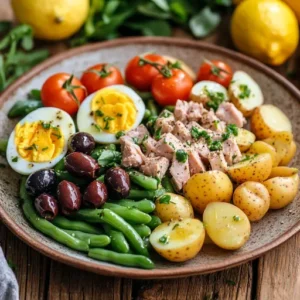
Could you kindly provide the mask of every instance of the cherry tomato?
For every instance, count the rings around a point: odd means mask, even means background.
[[[232,79],[233,75],[232,70],[229,65],[228,65],[221,61],[217,60],[213,60],[211,61],[207,61],[202,64],[199,69],[198,74],[197,80],[200,81],[207,80],[216,82],[222,85],[227,88],[229,85]]]
[[[102,88],[113,85],[118,84],[124,84],[124,80],[121,73],[119,69],[111,65],[107,64],[97,64],[87,69],[83,74],[81,78],[81,82],[86,88],[89,94],[90,94]]]
[[[59,108],[65,111],[71,115],[75,114],[77,112],[81,102],[83,101],[86,96],[86,89],[78,79],[72,75],[65,73],[58,73],[49,77],[44,83],[42,87],[41,94],[42,102],[44,106],[49,107],[54,107]]]
[[[152,82],[155,77],[159,74],[159,71],[152,65],[144,63],[140,60],[141,56],[136,56],[128,62],[125,71],[125,76],[127,83],[131,85],[137,89],[141,91],[150,91]],[[159,55],[155,54],[147,54],[141,57],[144,59],[158,64],[158,67],[167,63],[166,59]]]
[[[183,71],[179,69],[170,69],[171,77],[167,77],[162,74],[157,75],[154,79],[152,83],[152,93],[154,98],[159,104],[163,106],[170,105],[175,105],[178,99],[183,100],[188,100],[191,90],[193,86],[193,81],[189,75]]]

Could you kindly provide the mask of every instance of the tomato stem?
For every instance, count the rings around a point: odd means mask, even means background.
[[[69,93],[70,93],[72,97],[78,106],[78,107],[80,106],[80,102],[77,97],[74,91],[74,90],[79,88],[84,90],[86,94],[86,88],[84,86],[80,85],[76,86],[77,85],[72,85],[72,81],[74,77],[73,73],[68,79],[64,82],[62,87]]]
[[[220,74],[222,72],[223,72],[227,74],[231,74],[229,72],[224,69],[219,67],[215,65],[212,61],[206,59],[203,61],[211,66],[211,70],[210,72],[214,75],[222,79],[223,78],[225,77]]]
[[[92,69],[85,72],[86,73],[94,73],[102,78],[106,78],[107,77],[111,74],[112,74],[112,71],[110,71],[107,69],[111,66],[107,64],[105,64],[103,65],[101,70]]]
[[[142,57],[140,57],[138,62],[139,66],[143,66],[148,64],[152,66],[161,74],[165,77],[168,78],[170,78],[172,75],[171,69],[169,65],[164,65],[159,63],[153,62]]]

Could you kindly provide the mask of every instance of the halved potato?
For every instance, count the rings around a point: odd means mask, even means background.
[[[193,86],[193,87],[190,94],[190,99],[193,101],[205,104],[209,101],[211,100],[211,96],[213,95],[218,97],[224,101],[228,101],[228,94],[226,88],[221,85],[218,83],[211,81],[201,81],[197,83]]]
[[[233,195],[233,204],[240,208],[247,216],[250,221],[257,221],[263,218],[269,209],[270,205],[270,196],[268,191],[266,187],[262,183],[250,181],[247,181],[237,187]]]
[[[270,208],[273,209],[279,209],[284,207],[291,203],[293,201],[297,194],[299,186],[299,178],[298,174],[295,174],[295,175],[287,177],[276,177],[269,179],[268,180],[264,182],[264,184],[268,190],[270,195]]]
[[[264,98],[261,90],[259,86],[252,77],[251,77],[246,73],[242,71],[236,71],[233,76],[232,81],[229,87],[228,92],[230,101],[242,112],[245,117],[250,116],[255,108],[263,104]]]
[[[185,72],[191,77],[193,81],[196,81],[196,75],[194,71],[184,62],[183,61],[178,59],[171,56],[165,55],[162,56],[168,61],[172,63],[179,62],[181,66],[181,69]]]
[[[252,155],[241,160],[240,162],[233,165],[228,168],[228,175],[236,182],[241,183],[247,181],[253,181],[262,182],[266,180],[269,176],[271,172],[272,168],[272,156],[268,153],[265,153],[257,155]]]
[[[241,152],[246,152],[255,141],[256,139],[255,135],[251,132],[243,128],[238,128],[238,134],[235,138],[239,148]]]
[[[298,173],[298,169],[296,168],[292,168],[284,166],[280,166],[272,168],[271,175],[270,173],[269,180],[270,178],[279,177],[287,177],[292,176]]]
[[[206,232],[214,243],[223,249],[234,250],[241,248],[246,242],[249,238],[251,230],[251,226],[248,218],[244,212],[239,208],[230,203],[214,202],[207,205],[203,215],[203,221],[205,225]]]
[[[154,249],[162,256],[168,260],[176,262],[182,262],[191,259],[196,256],[201,249],[203,245],[205,237],[205,230],[203,225],[201,221],[197,219],[188,218],[181,221],[176,221],[166,222],[160,225],[151,233],[150,238],[150,242]]]
[[[265,142],[261,141],[257,141],[252,144],[247,153],[254,154],[270,153],[272,160],[272,167],[276,167],[278,164],[279,163],[276,150],[273,146]]]
[[[281,161],[280,164],[282,166],[286,166],[291,162],[295,155],[297,150],[297,146],[294,140],[291,143],[288,151]]]
[[[172,193],[165,193],[165,194],[157,199],[155,203],[156,208],[155,209],[155,214],[160,218],[162,222],[173,220],[188,218],[193,218],[194,216],[193,208],[189,200],[180,195]]]
[[[255,109],[255,110],[251,118],[251,129],[258,139],[264,139],[270,137],[276,133],[280,131],[285,131],[292,132],[292,127],[291,123],[286,115],[277,107],[268,103],[267,105],[263,105]]]

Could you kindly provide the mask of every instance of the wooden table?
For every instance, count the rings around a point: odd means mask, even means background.
[[[4,225],[0,223],[0,243],[9,262],[14,266],[14,270],[20,286],[20,298],[29,300],[44,299],[58,300],[63,299],[103,299],[107,300],[128,299],[168,299],[172,300],[195,299],[205,299],[209,300],[222,299],[230,299],[292,300],[300,299],[300,232],[282,245],[256,260],[232,269],[207,275],[169,280],[145,281],[106,277],[78,270],[59,263],[41,255],[27,246],[12,234]],[[300,88],[300,47],[296,54],[284,65],[275,69],[286,77],[287,73],[294,76],[291,81]],[[209,42],[233,49],[228,32],[228,18],[225,18],[218,32],[206,39]],[[7,0],[0,0],[0,20],[12,17]],[[52,53],[56,53],[65,49],[64,45],[58,44],[49,47]],[[188,37],[185,33],[179,30],[174,30],[174,35]]]

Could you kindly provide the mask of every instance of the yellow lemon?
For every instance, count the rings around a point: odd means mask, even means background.
[[[299,22],[300,22],[300,1],[298,0],[282,0],[285,2],[293,9],[297,17]]]
[[[299,31],[297,19],[293,11],[284,2],[277,0],[245,0],[235,9],[231,23],[231,36],[236,47],[241,51],[260,60],[265,63],[272,65],[280,65],[290,57],[297,48],[299,37]]]
[[[70,37],[72,35],[80,29],[87,17],[89,8],[89,0],[12,0],[11,2],[16,17],[19,22],[28,24],[33,27],[35,37],[47,40],[58,40]]]

